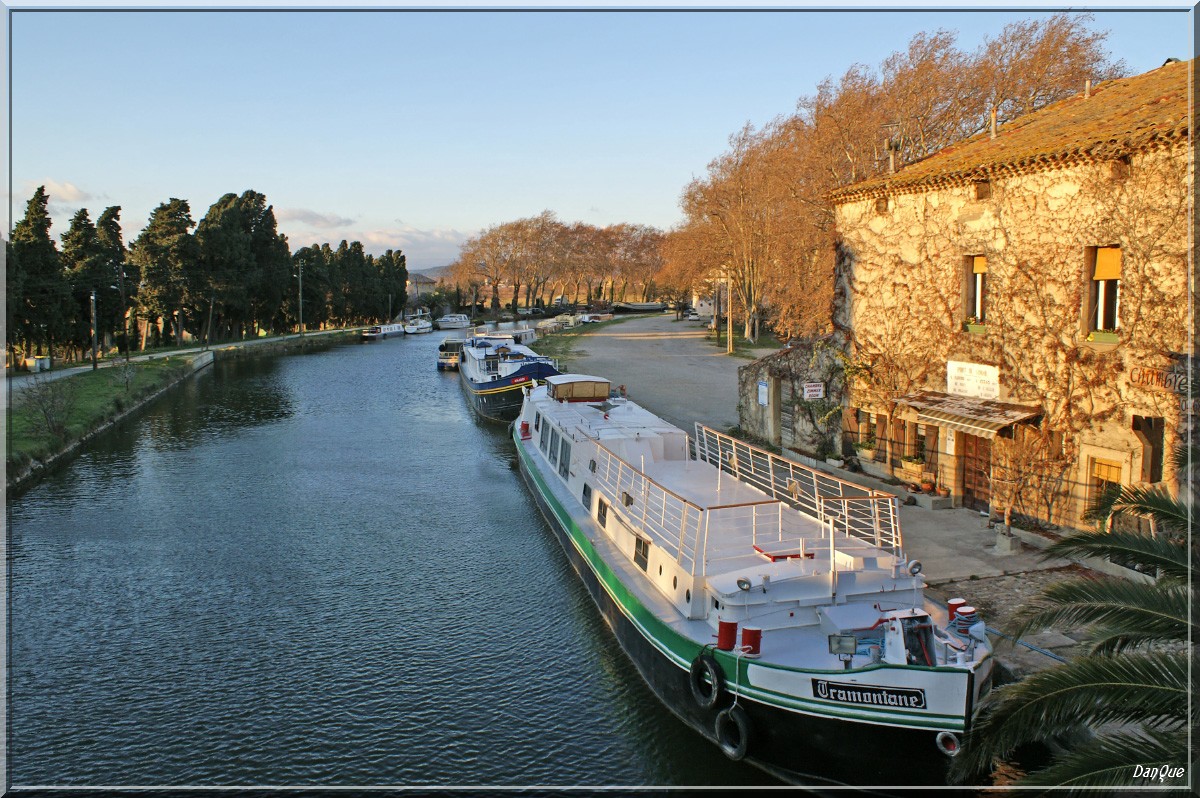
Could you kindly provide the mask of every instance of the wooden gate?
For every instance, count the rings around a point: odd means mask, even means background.
[[[990,479],[991,440],[970,435],[963,435],[963,506],[981,511],[990,511]]]

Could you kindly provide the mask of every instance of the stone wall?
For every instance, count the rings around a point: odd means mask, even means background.
[[[1188,297],[1190,183],[1186,148],[1149,151],[1122,161],[1089,162],[992,179],[984,191],[970,183],[844,203],[837,207],[837,224],[843,239],[837,273],[840,304],[834,319],[849,337],[847,406],[890,416],[898,411],[894,399],[921,389],[947,391],[947,361],[985,364],[999,368],[1000,400],[1041,407],[1044,414],[1038,429],[1053,432],[1062,477],[1054,489],[1026,491],[1020,512],[1057,523],[1077,524],[1088,498],[1089,466],[1097,457],[1120,464],[1122,485],[1141,481],[1145,446],[1132,427],[1134,416],[1164,419],[1168,461],[1172,441],[1182,433],[1181,395],[1171,384],[1190,348]],[[1119,329],[1114,335],[1089,336],[1089,311],[1097,246],[1121,249]],[[971,257],[986,256],[986,322],[968,329]],[[951,451],[946,453],[952,473],[956,465]],[[1163,480],[1174,478],[1167,461]]]
[[[840,350],[833,335],[819,338],[802,340],[787,348],[759,359],[739,369],[739,422],[743,431],[771,444],[819,459],[840,456],[840,435],[844,380]],[[805,386],[810,386],[810,396],[806,398]]]

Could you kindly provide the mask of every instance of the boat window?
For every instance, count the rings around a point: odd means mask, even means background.
[[[548,424],[546,427],[541,428],[541,432],[539,445],[542,451],[546,453],[549,439],[550,428]]]
[[[552,429],[549,447],[547,454],[548,459],[551,465],[556,465],[558,459],[560,435],[557,430]]]
[[[597,520],[602,528],[606,527],[606,523],[608,504],[602,499],[598,499]]]
[[[591,507],[592,491],[591,485],[584,483],[582,491],[583,504],[590,514]]]
[[[635,538],[635,546],[634,561],[644,572],[648,567],[648,558],[650,543],[649,541],[639,537]]]
[[[561,444],[559,463],[559,474],[564,480],[568,479],[571,450],[570,442],[564,437]]]
[[[540,429],[540,424],[541,416],[540,412],[535,414],[535,418],[534,429],[536,430]]]

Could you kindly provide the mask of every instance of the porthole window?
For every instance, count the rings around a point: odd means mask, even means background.
[[[685,591],[685,601],[689,603],[691,598],[690,595],[690,589],[689,589]]]
[[[678,580],[677,576],[673,578],[673,589],[677,589],[678,584]]]

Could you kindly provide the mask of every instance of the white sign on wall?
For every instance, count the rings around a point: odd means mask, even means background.
[[[821,399],[825,398],[825,387],[823,382],[816,382],[814,383],[804,383],[803,390],[803,396],[804,400]]]
[[[758,381],[757,385],[758,387],[758,404],[762,406],[768,406],[768,383],[765,381]]]
[[[947,361],[947,393],[955,395],[994,400],[999,399],[999,367],[958,361]]]

